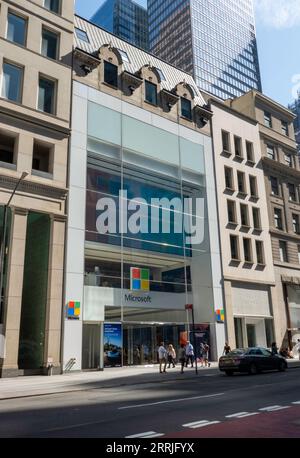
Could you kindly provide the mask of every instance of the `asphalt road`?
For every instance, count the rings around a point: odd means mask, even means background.
[[[300,392],[299,387],[300,369],[291,369],[284,373],[275,372],[253,376],[239,375],[228,377],[222,374],[207,374],[188,381],[184,376],[177,375],[171,380],[164,380],[164,374],[157,374],[157,383],[141,384],[117,388],[105,388],[68,393],[0,401],[0,438],[30,437],[91,438],[160,438],[164,440],[168,438],[254,437],[300,437]]]

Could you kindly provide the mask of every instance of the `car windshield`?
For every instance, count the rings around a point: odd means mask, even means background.
[[[230,351],[227,356],[236,356],[245,354],[246,350],[247,349],[235,349],[231,351]]]

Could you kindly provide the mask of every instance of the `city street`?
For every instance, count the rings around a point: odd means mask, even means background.
[[[286,438],[300,437],[300,403],[299,384],[300,368],[293,368],[284,373],[274,372],[255,376],[241,375],[227,377],[216,370],[202,371],[197,378],[190,370],[182,376],[175,370],[166,374],[154,374],[151,382],[140,384],[136,376],[132,378],[132,383],[121,386],[102,387],[88,386],[79,391],[0,400],[0,437],[32,437],[105,438],[179,438],[244,437]]]

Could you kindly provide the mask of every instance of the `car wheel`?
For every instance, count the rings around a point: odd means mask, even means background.
[[[253,363],[250,366],[249,370],[249,374],[252,375],[256,375],[258,372],[257,366]]]
[[[283,361],[281,361],[279,365],[278,371],[279,370],[280,372],[284,372],[287,368],[286,363]]]
[[[229,376],[233,376],[233,373],[235,372],[228,370],[224,372],[227,374],[225,375]]]

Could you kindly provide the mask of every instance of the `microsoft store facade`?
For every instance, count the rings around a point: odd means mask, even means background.
[[[223,298],[212,147],[210,137],[103,92],[75,80],[73,99],[73,129],[70,166],[69,220],[68,224],[65,307],[63,347],[63,370],[94,370],[112,366],[147,365],[157,363],[157,349],[161,341],[173,344],[177,350],[186,339],[209,342],[211,349],[211,358],[216,359],[222,351],[225,339],[224,323],[219,316],[223,309]],[[186,304],[193,304],[196,327],[192,329],[191,314]]]

